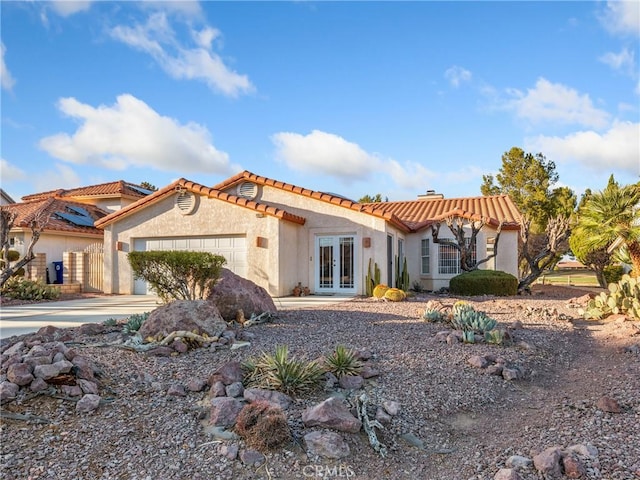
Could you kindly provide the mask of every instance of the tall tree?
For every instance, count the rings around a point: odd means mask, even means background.
[[[552,188],[559,178],[554,162],[549,160],[541,153],[534,154],[528,153],[517,147],[513,147],[502,155],[502,165],[496,176],[490,175],[484,175],[480,193],[487,195],[508,194],[521,212],[531,219],[531,233],[544,233],[548,219],[553,218],[560,214],[568,214],[567,210],[575,208],[576,197],[571,190],[565,187]]]
[[[623,247],[627,249],[635,276],[640,274],[640,182],[620,187],[611,174],[608,184],[604,190],[594,193],[585,202],[579,213],[577,225],[575,229],[576,233],[582,241],[581,246],[588,250],[606,249],[610,252]]]

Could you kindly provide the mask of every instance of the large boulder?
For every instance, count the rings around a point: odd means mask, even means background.
[[[212,337],[219,337],[227,326],[215,305],[204,300],[177,300],[155,309],[143,323],[139,331],[142,337],[146,338],[150,336],[155,337],[161,334],[165,336],[175,331],[196,331],[200,334],[205,333]]]
[[[265,312],[276,313],[277,309],[272,299],[265,289],[246,279],[239,276],[227,269],[222,269],[221,275],[208,299],[208,301],[216,305],[220,313],[225,320],[229,322],[236,320],[238,310],[241,310],[246,318],[250,318],[253,314],[258,315]]]

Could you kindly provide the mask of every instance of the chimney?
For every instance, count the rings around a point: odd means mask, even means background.
[[[444,195],[440,193],[436,193],[436,191],[431,189],[430,189],[426,191],[426,194],[418,195],[418,199],[424,200],[439,199],[443,199]]]

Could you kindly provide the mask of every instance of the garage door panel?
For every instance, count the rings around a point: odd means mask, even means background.
[[[232,271],[238,275],[246,278],[247,272],[246,249],[246,237],[236,236],[230,237],[184,237],[162,238],[134,239],[134,250],[139,251],[162,250],[181,250],[209,252],[221,255],[225,257],[226,261],[225,267]],[[148,287],[144,281],[135,281],[134,294],[144,294],[148,293]]]

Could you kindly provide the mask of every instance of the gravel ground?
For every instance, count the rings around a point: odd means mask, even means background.
[[[287,479],[322,478],[387,479],[492,479],[511,454],[531,457],[548,447],[590,444],[598,448],[598,460],[589,465],[584,479],[640,480],[640,355],[622,350],[640,342],[638,322],[622,321],[587,322],[580,320],[571,299],[586,292],[563,287],[535,287],[532,296],[509,298],[480,297],[470,300],[478,310],[485,311],[505,328],[519,320],[523,327],[512,330],[514,346],[505,347],[482,344],[448,344],[434,338],[444,325],[423,322],[420,318],[427,302],[435,298],[450,306],[456,300],[451,297],[420,296],[395,304],[360,298],[332,306],[281,312],[274,322],[248,328],[255,337],[248,348],[198,349],[173,357],[154,357],[111,347],[92,347],[86,345],[112,340],[118,333],[89,337],[76,334],[73,347],[93,361],[102,371],[101,396],[109,401],[90,414],[77,414],[72,401],[24,393],[3,407],[7,411],[47,418],[49,424],[3,419],[0,429],[0,474],[3,479]],[[401,404],[400,412],[379,436],[390,450],[383,459],[370,447],[364,434],[344,434],[352,454],[338,462],[306,455],[301,437],[307,432],[301,421],[301,411],[327,397],[327,391],[296,399],[287,413],[295,440],[287,449],[266,456],[266,463],[257,468],[223,456],[219,448],[231,442],[243,447],[242,441],[218,441],[203,431],[201,403],[207,392],[189,393],[183,398],[165,394],[171,384],[206,378],[227,360],[242,360],[285,343],[294,356],[314,359],[333,350],[337,344],[372,352],[371,365],[380,371],[380,376],[366,381],[365,389],[374,405],[393,399]],[[508,381],[467,364],[470,355],[496,354],[526,372],[523,379]],[[619,401],[622,413],[605,413],[595,405],[603,395]],[[543,479],[532,467],[517,470],[522,480]]]

